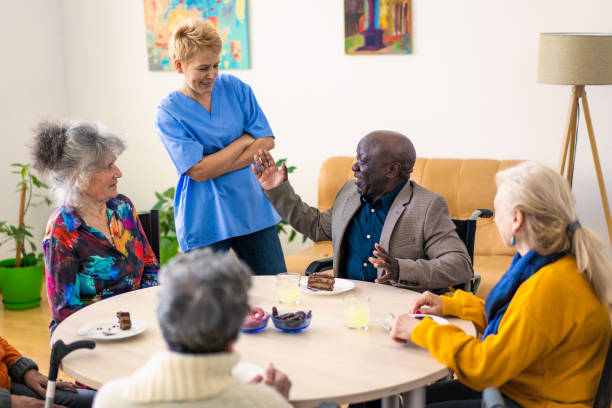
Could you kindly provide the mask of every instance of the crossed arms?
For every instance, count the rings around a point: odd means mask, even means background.
[[[191,179],[200,182],[206,181],[248,166],[253,160],[253,156],[261,149],[270,150],[274,148],[274,138],[270,136],[256,139],[247,133],[243,133],[240,137],[221,150],[212,154],[204,156],[201,160],[189,169],[186,173]]]

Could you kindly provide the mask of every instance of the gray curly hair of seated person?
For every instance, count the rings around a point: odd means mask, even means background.
[[[162,334],[170,350],[183,353],[202,354],[226,351],[230,342],[235,341],[245,318],[250,309],[248,302],[247,292],[251,285],[251,273],[249,268],[230,253],[215,253],[209,248],[204,248],[177,255],[161,270],[161,286],[158,301],[157,315]]]
[[[80,189],[88,185],[92,174],[103,168],[109,157],[115,158],[125,150],[125,142],[95,123],[86,122],[56,121],[45,120],[39,123],[35,130],[34,144],[32,151],[34,169],[50,182],[51,194],[56,205],[67,205],[74,208],[78,208],[83,204]]]

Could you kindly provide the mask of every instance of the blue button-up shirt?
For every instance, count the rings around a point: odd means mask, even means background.
[[[360,197],[361,205],[348,225],[344,238],[345,255],[341,271],[344,276],[350,279],[367,281],[372,282],[377,278],[377,269],[368,260],[369,256],[373,256],[374,244],[379,242],[384,223],[393,202],[396,197],[405,184],[405,183],[371,203],[363,196]]]

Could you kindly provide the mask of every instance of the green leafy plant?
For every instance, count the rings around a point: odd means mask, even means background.
[[[160,236],[165,237],[176,237],[174,217],[174,208],[173,203],[175,192],[175,187],[170,187],[162,193],[155,192],[158,202],[153,206],[152,210],[159,210]]]
[[[276,224],[276,230],[278,234],[288,234],[288,242],[292,242],[296,237],[298,233],[291,227],[289,225],[286,221],[282,220]],[[277,167],[281,167],[284,162],[286,166],[286,158],[283,158],[276,161]],[[289,174],[296,170],[296,166],[287,166],[287,173]],[[302,234],[302,243],[306,242],[307,238],[306,236]],[[289,231],[288,233],[287,228]]]
[[[43,203],[50,205],[50,200],[43,194],[39,193],[40,190],[47,189],[47,185],[39,180],[32,172],[30,164],[14,163],[10,166],[16,168],[10,173],[19,175],[21,179],[17,185],[17,190],[20,194],[20,199],[18,221],[17,225],[13,225],[6,221],[0,221],[0,235],[4,236],[0,241],[0,246],[12,241],[15,243],[15,267],[20,267],[22,262],[27,261],[30,265],[33,259],[42,260],[42,253],[37,254],[37,247],[33,240],[32,227],[25,223],[25,217],[30,207],[35,207]],[[29,245],[29,251],[26,249]]]
[[[174,209],[174,201],[175,187],[170,187],[162,193],[156,191],[155,194],[158,200],[152,209],[159,211],[160,246],[160,264],[164,264],[170,259],[178,253],[179,246],[175,228]]]

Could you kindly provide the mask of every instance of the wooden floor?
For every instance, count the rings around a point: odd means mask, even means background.
[[[32,309],[16,311],[5,309],[0,303],[0,335],[10,344],[16,348],[22,354],[34,360],[38,365],[42,373],[48,374],[50,355],[50,346],[49,331],[50,313],[45,291],[43,289],[41,306]],[[60,378],[67,380],[72,380],[64,373],[60,371]]]

